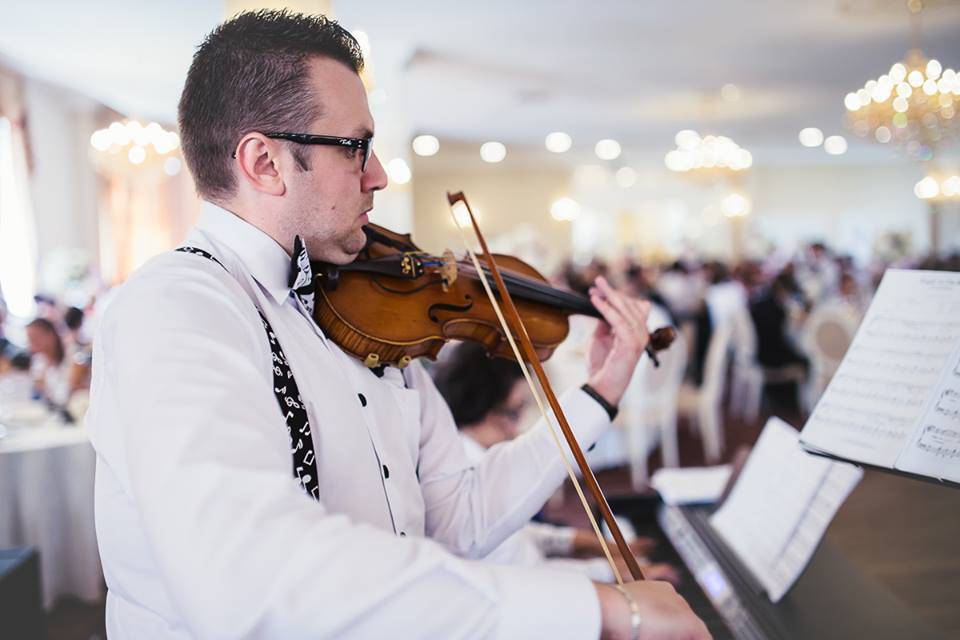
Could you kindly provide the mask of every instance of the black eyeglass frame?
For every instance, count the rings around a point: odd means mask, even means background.
[[[339,146],[357,150],[363,152],[363,158],[360,171],[364,173],[371,154],[372,144],[372,138],[355,138],[287,132],[271,132],[262,134],[271,139],[281,139],[299,144],[333,146]]]

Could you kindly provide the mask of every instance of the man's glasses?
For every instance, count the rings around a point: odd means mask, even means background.
[[[338,146],[356,150],[362,154],[361,172],[364,172],[371,154],[371,138],[353,138],[285,132],[272,132],[263,134],[269,138],[286,140],[299,144],[333,146]]]

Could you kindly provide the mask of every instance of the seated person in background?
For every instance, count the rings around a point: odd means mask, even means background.
[[[516,438],[529,391],[517,363],[508,360],[489,358],[481,344],[463,343],[450,347],[451,352],[442,359],[433,372],[435,383],[451,410],[469,456],[479,463],[488,448]],[[492,562],[527,566],[547,563],[553,567],[581,572],[597,582],[612,582],[616,579],[605,558],[599,542],[592,531],[532,522],[505,541],[484,559]],[[675,569],[667,564],[649,564],[640,559],[647,579],[661,579],[676,583],[680,579]],[[639,537],[629,544],[637,555],[651,551],[655,543],[652,539]],[[622,576],[630,575],[615,545],[611,543],[609,547]]]
[[[69,307],[64,313],[64,323],[66,331],[63,337],[66,358],[69,369],[68,379],[71,393],[83,389],[89,389],[91,372],[92,346],[83,331],[84,326],[85,314],[83,310],[77,307]]]
[[[61,337],[54,324],[46,318],[36,318],[26,326],[28,349],[32,356],[31,371],[33,382],[35,399],[60,407],[65,405],[70,396],[69,373],[69,365]]]
[[[775,278],[767,291],[751,304],[750,311],[756,330],[757,340],[757,360],[763,368],[783,370],[789,368],[799,368],[802,372],[796,375],[805,378],[809,374],[810,364],[808,358],[797,350],[789,334],[790,306],[799,306],[806,310],[807,305],[799,286],[790,271],[784,271]],[[775,384],[768,384],[770,396],[778,405],[789,405],[796,396],[793,390],[794,381]]]

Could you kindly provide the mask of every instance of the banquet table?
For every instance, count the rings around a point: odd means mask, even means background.
[[[95,454],[83,426],[61,424],[51,417],[36,424],[29,425],[0,422],[0,549],[29,546],[39,551],[43,606],[49,610],[61,596],[69,596],[90,602],[102,599],[104,592],[102,571],[96,541],[94,521],[94,490]]]

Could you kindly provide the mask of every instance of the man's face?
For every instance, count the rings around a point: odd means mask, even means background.
[[[372,151],[365,171],[361,171],[363,152],[332,146],[302,145],[299,150],[307,159],[310,170],[285,175],[287,203],[280,225],[284,235],[292,239],[296,233],[302,236],[312,259],[342,264],[352,261],[365,244],[365,236],[361,227],[368,222],[367,214],[373,207],[374,192],[387,186],[387,178],[382,164]],[[309,64],[310,82],[315,93],[322,100],[323,114],[304,133],[355,138],[369,138],[373,136],[374,125],[363,84],[357,74],[340,62],[325,58],[315,58]]]

